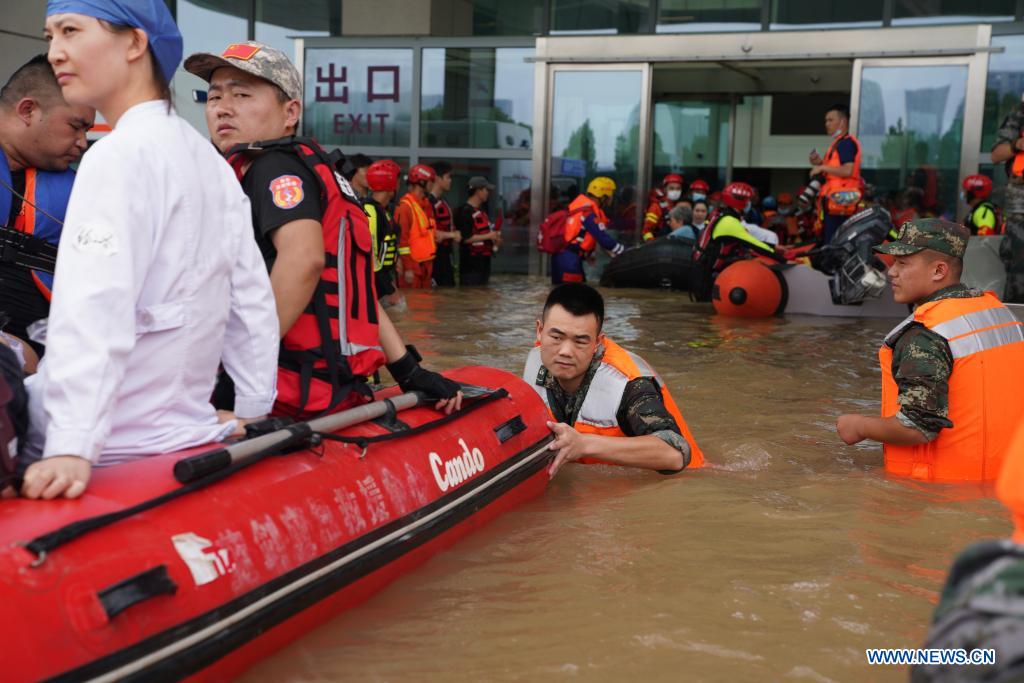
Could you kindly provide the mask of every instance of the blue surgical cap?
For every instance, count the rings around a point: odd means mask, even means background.
[[[183,56],[183,43],[181,35],[164,0],[48,0],[47,9],[47,16],[58,14],[80,14],[108,21],[112,23],[141,29],[147,34],[150,46],[160,69],[169,84],[172,79],[175,71]]]

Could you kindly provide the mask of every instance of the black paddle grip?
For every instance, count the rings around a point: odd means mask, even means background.
[[[186,484],[231,466],[231,454],[225,449],[221,448],[217,450],[180,460],[174,464],[173,473],[179,483]]]

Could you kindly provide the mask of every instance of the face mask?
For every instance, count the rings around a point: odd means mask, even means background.
[[[667,194],[668,199],[672,201],[678,201],[682,194],[681,190],[669,190]]]
[[[695,192],[691,194],[691,198],[695,201],[702,200],[706,200],[706,195],[703,193],[697,192]]]

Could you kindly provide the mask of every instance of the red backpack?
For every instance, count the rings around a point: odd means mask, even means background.
[[[548,215],[539,226],[537,238],[537,247],[539,251],[549,254],[556,254],[562,251],[566,246],[565,233],[565,226],[570,215],[586,210],[587,206],[571,211],[567,208],[555,211]]]

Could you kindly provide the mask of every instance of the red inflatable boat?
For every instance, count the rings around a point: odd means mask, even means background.
[[[165,455],[95,471],[89,490],[79,501],[0,501],[0,596],[4,617],[0,627],[5,681],[52,680],[173,680],[194,675],[206,681],[232,677],[285,643],[363,599],[473,529],[544,490],[551,454],[546,410],[534,391],[514,375],[488,368],[464,368],[447,374],[460,382],[488,388],[450,419],[428,407],[392,413],[381,423],[366,423],[341,431],[348,443],[325,439],[318,445],[267,457],[247,467],[229,469],[182,486],[171,473],[176,463],[203,450]]]

